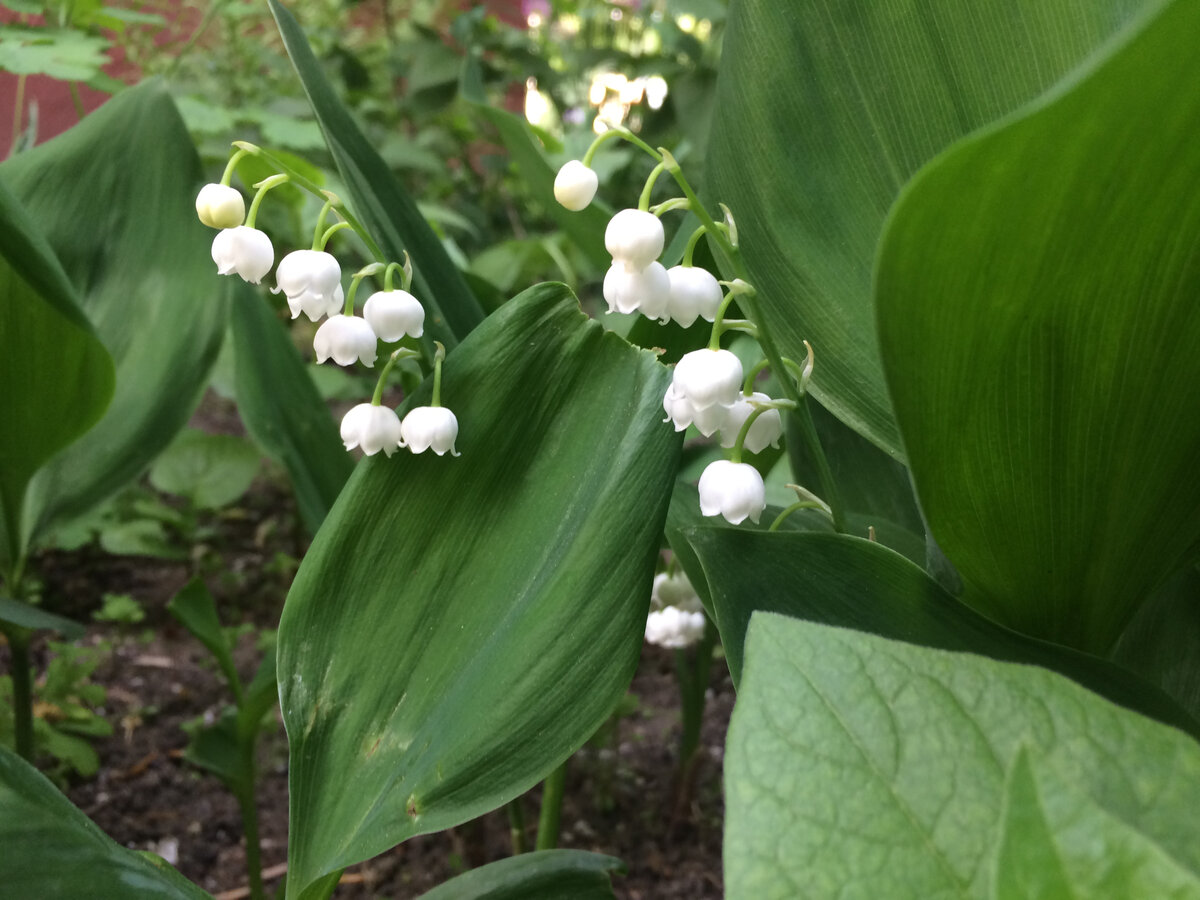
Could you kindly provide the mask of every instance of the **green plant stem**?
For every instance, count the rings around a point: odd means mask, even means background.
[[[555,849],[558,843],[561,813],[566,772],[569,759],[552,772],[543,783],[543,792],[535,847],[538,851]]]
[[[236,792],[246,845],[246,860],[251,900],[265,900],[265,896],[262,875],[261,851],[256,800],[256,770],[254,758],[255,741],[253,737],[243,749],[245,770],[248,774],[247,784]]]
[[[518,797],[506,804],[506,809],[509,821],[513,855],[518,855],[526,852],[525,833],[525,815],[521,797]]]
[[[4,629],[10,647],[13,695],[13,706],[16,753],[32,764],[34,760],[33,753],[33,743],[32,684],[29,652],[30,630],[19,626],[9,626]]]
[[[710,676],[713,651],[717,641],[718,632],[711,619],[706,616],[704,635],[692,655],[686,650],[676,650],[675,659],[681,699],[682,723],[679,764],[681,778],[690,768],[694,755],[699,746],[706,693]]]
[[[846,533],[840,494],[825,454],[808,406],[808,396],[806,392],[800,399],[793,411],[807,446],[817,466],[821,487],[821,495],[830,508],[830,514],[835,530],[840,533]],[[784,382],[789,380],[779,379]]]

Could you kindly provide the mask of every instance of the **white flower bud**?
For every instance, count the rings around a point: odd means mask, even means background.
[[[616,261],[606,273],[603,285],[603,293],[611,312],[633,313],[638,311],[650,318],[665,318],[670,285],[666,271],[660,263],[654,262],[643,268],[632,268]]]
[[[680,570],[673,574],[661,573],[655,576],[652,587],[651,598],[651,609],[659,610],[669,607],[675,607],[686,612],[703,612],[703,605],[695,589],[685,573]]]
[[[685,354],[676,365],[672,382],[676,395],[689,401],[694,411],[706,409],[714,405],[730,406],[736,399],[742,384],[743,372],[741,363],[737,356],[728,350],[711,350],[706,348]]]
[[[222,275],[237,274],[248,282],[256,284],[269,272],[274,260],[274,251],[270,240],[266,233],[240,225],[232,228],[223,229],[214,238],[211,251],[212,257]]]
[[[347,366],[358,360],[368,367],[373,366],[376,358],[377,342],[376,334],[363,318],[339,314],[331,315],[318,329],[314,338],[314,348],[318,363],[323,363],[331,357],[338,365]]]
[[[698,316],[713,323],[723,298],[722,288],[716,278],[704,268],[688,266],[675,266],[667,271],[670,282],[670,289],[667,310],[669,317],[685,328],[693,324]]]
[[[242,225],[245,218],[245,205],[241,193],[231,186],[212,183],[203,186],[196,198],[196,211],[201,222],[210,228],[231,229]]]
[[[302,312],[315,322],[332,311],[336,312],[340,305],[335,306],[337,290],[340,286],[341,271],[337,260],[330,254],[323,251],[299,250],[287,254],[280,263],[276,271],[277,287],[272,291],[285,293],[293,318],[298,317]]]
[[[440,456],[449,451],[454,456],[461,455],[453,448],[458,432],[457,419],[452,411],[444,407],[418,407],[410,411],[401,423],[401,446],[405,446],[414,453],[421,453],[431,448]]]
[[[595,196],[598,186],[598,174],[579,160],[571,160],[562,166],[556,176],[554,184],[554,194],[557,201],[566,208],[573,211],[579,211],[587,207]]]
[[[631,268],[642,269],[659,258],[663,250],[665,237],[661,221],[651,213],[634,209],[627,209],[616,213],[607,226],[605,236],[606,247],[614,260]]]
[[[398,341],[406,335],[414,337],[422,336],[425,311],[417,299],[406,290],[378,291],[369,297],[364,305],[363,316],[381,340],[388,342]]]
[[[766,506],[764,481],[758,471],[751,465],[722,459],[709,464],[701,475],[698,485],[700,508],[704,516],[722,516],[732,524],[739,524],[748,517],[756,524]]]
[[[682,649],[698,642],[703,636],[705,628],[705,617],[703,612],[691,612],[671,606],[659,611],[652,612],[648,615],[644,639],[649,643],[671,649]]]
[[[346,449],[351,450],[359,446],[367,456],[373,455],[383,450],[389,457],[400,447],[401,431],[401,423],[395,411],[388,407],[362,403],[352,408],[343,418],[340,429],[340,434]]]
[[[770,409],[758,416],[750,427],[743,445],[746,450],[752,453],[759,453],[768,446],[776,446],[783,433],[783,424],[779,409]],[[772,399],[764,393],[754,392],[749,399],[740,394],[730,407],[723,407],[723,419],[719,428],[721,435],[721,446],[728,448],[733,448],[737,435],[754,408],[750,401],[768,402]]]

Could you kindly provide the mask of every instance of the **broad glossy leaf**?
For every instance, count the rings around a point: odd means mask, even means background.
[[[913,172],[958,138],[1001,117],[1038,95],[1113,34],[1137,3],[1130,0],[873,0],[807,0],[801,3],[747,0],[733,5],[724,42],[708,170],[714,196],[729,204],[735,216],[750,281],[757,287],[761,312],[784,354],[802,360],[804,338],[815,346],[817,362],[811,390],[827,409],[895,457],[902,451],[879,361],[871,296],[872,262],[887,210]]]
[[[0,394],[0,569],[6,576],[23,556],[28,542],[23,514],[29,480],[49,458],[91,427],[101,417],[113,394],[114,362],[79,307],[78,298],[55,253],[27,211],[9,191],[6,173],[0,166],[0,383],[4,386]]]
[[[7,896],[26,898],[134,897],[158,900],[197,900],[211,896],[182,877],[167,862],[126,849],[109,838],[34,768],[7,749],[0,747],[0,844],[5,848],[0,857],[0,881]]]
[[[612,898],[611,874],[625,872],[625,865],[617,858],[583,851],[558,849],[525,853],[507,858],[467,871],[421,896],[421,900],[604,900]]]
[[[1193,139],[1200,116],[1200,93],[1178,87],[1200,82],[1195,36],[1200,33],[1200,4],[1183,0],[1141,19],[1107,57],[1021,116],[958,144],[916,177],[896,205],[880,247],[876,291],[883,359],[918,493],[932,533],[965,581],[964,597],[1010,627],[1101,654],[1109,650],[1140,603],[1200,548],[1200,426],[1195,387],[1200,381],[1200,192],[1200,145]]]
[[[1175,860],[1167,849],[1138,825],[1112,814],[1083,791],[1045,766],[1035,767],[1030,753],[1022,748],[1010,772],[1004,800],[1004,818],[995,867],[994,900],[1067,897],[1080,900],[1142,900],[1146,898],[1169,898],[1193,900],[1200,897],[1200,871]],[[1180,822],[1185,829],[1192,823]]]
[[[350,204],[389,260],[403,261],[403,252],[408,249],[414,265],[414,292],[427,308],[426,331],[450,348],[483,320],[482,308],[413,201],[368,142],[332,88],[296,20],[278,0],[268,1],[286,48],[307,95],[330,152],[349,191]]]
[[[446,359],[442,397],[459,419],[458,458],[408,453],[361,463],[316,537],[285,604],[279,634],[280,696],[290,747],[289,897],[300,896],[319,876],[382,851],[411,836],[450,827],[493,808],[529,789],[591,735],[627,687],[639,655],[652,574],[678,454],[679,438],[662,420],[661,402],[670,374],[651,354],[631,347],[584,316],[564,285],[534,286],[502,307]],[[427,382],[410,403],[428,403]]]
[[[235,381],[239,412],[249,434],[269,453],[281,461],[288,472],[304,522],[315,534],[353,468],[353,462],[340,441],[338,430],[294,344],[266,304],[246,290],[232,309],[232,329],[236,356]]]
[[[731,900],[813,896],[912,898],[990,896],[1008,774],[1024,749],[1038,772],[1048,771],[1105,815],[1133,827],[1188,872],[1200,870],[1200,833],[1194,813],[1200,798],[1200,746],[1193,738],[1111,704],[1047,670],[893,642],[876,636],[757,612],[748,631],[745,675],[728,734],[725,765],[726,825],[724,856],[727,895]]]
[[[36,218],[78,290],[83,309],[116,362],[116,391],[102,421],[40,472],[30,487],[29,529],[34,537],[52,523],[82,513],[145,469],[188,419],[218,352],[225,326],[227,285],[216,276],[209,252],[213,232],[197,222],[193,202],[202,174],[189,136],[162,84],[150,81],[119,94],[64,135],[0,165],[0,176]]]
[[[1024,636],[998,625],[951,596],[915,564],[876,543],[842,535],[823,533],[755,533],[740,528],[695,528],[683,534],[703,567],[732,676],[737,684],[742,673],[744,637],[753,612],[764,609],[802,619],[859,630],[928,647],[975,653],[995,659],[1037,665],[1061,673],[1118,704],[1200,736],[1200,724],[1161,691],[1112,662]]]
[[[231,435],[213,434],[190,428],[182,431],[154,462],[149,472],[149,480],[156,490],[184,498],[195,507],[203,509],[216,509],[233,503],[247,491],[260,468],[261,458],[253,443]]]

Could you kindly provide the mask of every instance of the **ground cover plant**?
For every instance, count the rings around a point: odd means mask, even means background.
[[[1199,482],[1200,198],[1200,94],[1200,8],[1187,0],[1132,2],[734,2],[729,10],[708,150],[694,161],[613,122],[560,167],[544,155],[553,142],[500,108],[485,114],[582,259],[601,259],[603,307],[589,317],[568,285],[550,281],[486,299],[347,110],[290,10],[271,0],[269,8],[324,139],[330,173],[250,140],[234,142],[219,180],[202,186],[194,148],[168,95],[153,81],[122,93],[66,136],[0,165],[4,297],[0,457],[0,619],[9,649],[14,752],[0,748],[0,874],[16,896],[208,896],[160,859],[113,843],[35,769],[29,646],[35,630],[72,627],[32,602],[37,542],[98,506],[173,445],[230,326],[238,404],[248,432],[285,470],[313,539],[286,596],[274,655],[245,683],[203,583],[193,581],[171,608],[217,659],[233,705],[197,733],[189,753],[232,788],[243,811],[251,896],[263,896],[254,831],[255,755],[275,682],[287,739],[289,816],[283,897],[334,897],[343,870],[405,842],[506,809],[517,852],[434,887],[428,897],[602,897],[621,891],[619,858],[558,847],[565,765],[619,711],[645,638],[677,649],[683,720],[677,788],[686,799],[716,642],[738,693],[724,748],[723,888],[728,897],[1200,897],[1196,808],[1200,763]],[[292,319],[321,323],[306,339],[318,363],[373,370],[335,423],[267,299],[250,286],[273,279]],[[469,48],[456,63],[456,85],[467,103],[487,105],[484,55]],[[281,203],[305,222],[273,238],[256,225]],[[539,829],[529,852],[522,797],[541,782]],[[618,143],[637,161],[607,181],[597,160]]]

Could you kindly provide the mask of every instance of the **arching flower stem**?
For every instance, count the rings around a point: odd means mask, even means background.
[[[276,187],[289,181],[291,176],[281,173],[267,178],[253,185],[256,189],[256,193],[253,199],[245,220],[245,227],[254,228],[259,207],[267,192]]]
[[[372,397],[371,404],[377,406],[381,405],[383,392],[386,381],[396,363],[401,359],[414,358],[420,358],[420,353],[408,348],[400,348],[391,353],[380,374]]]

